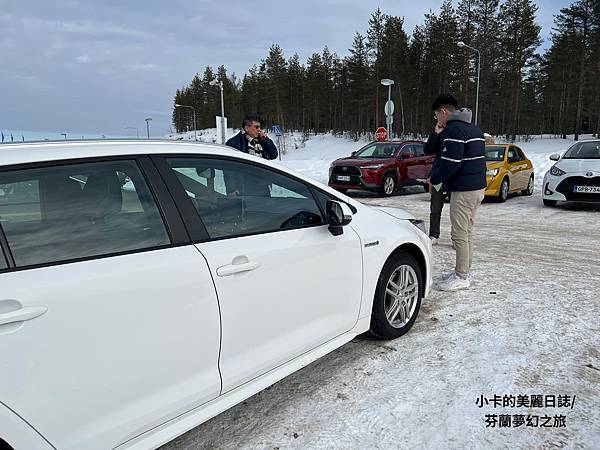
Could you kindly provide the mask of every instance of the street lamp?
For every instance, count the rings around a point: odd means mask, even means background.
[[[393,84],[394,86],[394,80],[388,79],[381,79],[381,84],[385,86],[388,86],[388,103],[385,105],[391,105],[391,88]],[[392,140],[391,139],[391,134],[390,130],[392,121],[393,113],[393,109],[389,115],[388,114],[386,110],[386,120],[388,139]]]
[[[126,127],[123,129],[127,130],[129,129],[136,130],[136,137],[139,138],[139,129],[136,127]]]
[[[195,141],[197,141],[196,124],[196,118],[195,109],[193,106],[177,104],[177,103],[173,106],[178,107],[184,108],[188,108],[192,109],[193,113],[194,129],[194,133]]]
[[[147,138],[149,141],[149,122],[153,119],[149,117],[145,119],[146,124],[147,128]]]
[[[478,123],[478,104],[479,96],[480,74],[480,64],[481,58],[480,51],[477,49],[468,45],[461,41],[456,44],[461,48],[467,48],[477,53],[478,60],[477,65],[477,75],[476,94],[475,117],[474,123],[477,125]]]
[[[210,80],[209,85],[213,86],[217,86],[217,84],[220,88],[221,102],[221,130],[222,144],[225,144],[225,122],[224,109],[223,86],[223,82],[216,79],[215,79],[211,81]]]

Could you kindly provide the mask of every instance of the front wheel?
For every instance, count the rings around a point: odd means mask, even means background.
[[[522,195],[529,196],[530,196],[533,194],[534,190],[534,175],[532,174],[529,179],[529,181],[526,189],[522,191]]]
[[[549,207],[553,207],[557,205],[557,201],[555,200],[551,200],[543,199],[543,203],[544,205]]]
[[[507,200],[509,191],[509,183],[507,178],[503,178],[500,189],[499,197],[498,198],[500,202],[504,202]]]
[[[388,340],[398,338],[410,330],[418,315],[424,290],[423,277],[419,266],[413,256],[401,251],[391,256],[385,264],[379,277],[375,293],[371,318],[371,332],[380,338]]]
[[[396,184],[395,177],[391,174],[389,174],[384,176],[380,190],[380,195],[383,197],[387,197],[391,196],[394,192],[396,188]]]

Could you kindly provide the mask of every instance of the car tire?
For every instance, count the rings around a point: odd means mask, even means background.
[[[388,174],[383,177],[380,189],[380,197],[387,197],[392,196],[396,189],[396,182],[395,178],[393,174]]]
[[[543,204],[546,206],[551,207],[555,207],[557,205],[557,201],[555,200],[553,200],[543,199]]]
[[[498,201],[500,202],[504,202],[506,201],[508,197],[509,187],[510,187],[508,178],[505,177],[502,181],[501,183],[500,190],[498,197]]]
[[[424,290],[423,275],[417,262],[413,256],[404,252],[398,252],[389,257],[383,267],[378,280],[373,303],[370,331],[376,336],[385,340],[395,339],[407,333],[413,325],[418,315]],[[398,291],[398,287],[402,291],[409,290],[405,295],[396,297],[390,294],[389,290]],[[404,282],[399,286],[396,282],[402,274]]]
[[[526,189],[522,191],[522,195],[526,196],[530,196],[533,194],[534,190],[534,175],[532,174],[529,179],[529,181]]]

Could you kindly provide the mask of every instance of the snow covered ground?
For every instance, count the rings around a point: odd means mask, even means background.
[[[447,294],[435,289],[424,302],[412,331],[396,341],[384,342],[363,336],[166,445],[164,449],[224,448],[361,449],[380,448],[433,449],[598,448],[600,437],[600,324],[600,207],[581,204],[547,208],[542,205],[539,186],[543,174],[551,164],[546,155],[566,149],[572,140],[539,139],[519,144],[534,163],[538,182],[536,193],[530,197],[513,196],[505,203],[485,202],[480,209],[475,230],[474,286],[468,291]],[[357,149],[362,144],[326,136],[312,137],[303,148],[287,152],[281,163],[326,182],[329,161]],[[488,398],[494,395],[568,395],[575,398],[574,408],[477,406],[481,394]],[[384,200],[368,193],[354,193],[357,198],[368,204],[402,207],[428,222],[429,196],[416,187]],[[548,416],[565,415],[566,428],[530,427],[486,428],[485,414]],[[440,273],[453,267],[454,253],[450,245],[448,207],[443,212],[441,245],[434,247],[434,278],[438,282]]]

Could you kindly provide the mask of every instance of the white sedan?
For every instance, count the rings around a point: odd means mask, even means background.
[[[0,445],[17,449],[136,449],[158,447],[369,330],[384,339],[396,338],[409,331],[431,286],[431,245],[420,221],[401,209],[373,209],[276,164],[220,146],[162,141],[13,144],[0,146],[0,302]]]
[[[590,140],[574,143],[562,156],[557,153],[550,155],[551,160],[557,161],[544,176],[543,187],[543,203],[547,206],[556,206],[558,201],[571,201],[600,202],[600,140]]]

